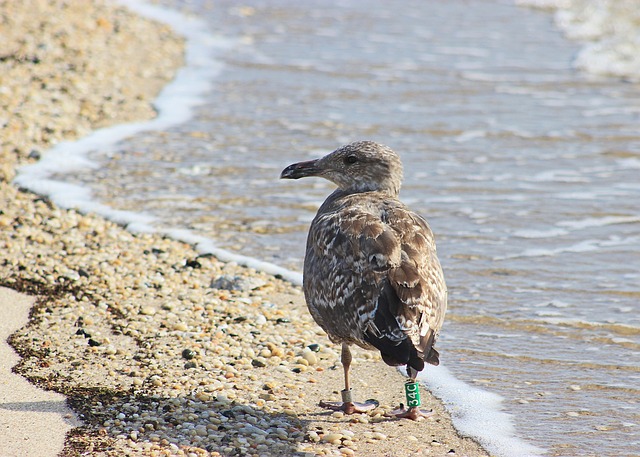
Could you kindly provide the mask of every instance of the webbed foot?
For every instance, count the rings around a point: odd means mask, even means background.
[[[364,403],[358,402],[329,402],[321,401],[318,405],[324,408],[336,411],[341,411],[346,414],[365,413],[374,409],[380,404],[374,400],[368,400]]]
[[[399,408],[390,412],[386,414],[387,417],[402,418],[410,419],[415,421],[419,421],[434,414],[432,410],[424,410],[417,407],[412,407],[407,409],[402,403]]]

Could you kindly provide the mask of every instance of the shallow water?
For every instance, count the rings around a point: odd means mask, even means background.
[[[640,455],[640,433],[640,97],[639,86],[577,73],[570,64],[578,48],[554,29],[550,15],[498,1],[376,2],[374,8],[356,0],[332,2],[255,1],[243,8],[232,1],[182,2],[167,2],[204,17],[213,32],[238,43],[221,57],[224,66],[192,121],[166,131],[141,134],[91,158],[102,164],[96,170],[62,179],[90,186],[98,199],[118,208],[153,213],[164,227],[184,227],[217,240],[219,246],[300,271],[308,224],[332,185],[316,180],[278,182],[279,171],[290,163],[322,155],[355,139],[371,139],[390,145],[401,154],[406,167],[402,199],[428,218],[437,237],[439,253],[450,291],[450,311],[438,345],[445,365],[458,378],[504,396],[504,409],[514,415],[516,434],[553,455]]]

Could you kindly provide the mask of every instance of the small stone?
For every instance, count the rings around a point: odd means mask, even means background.
[[[339,433],[327,433],[329,434],[325,434],[322,438],[323,441],[328,442],[334,444],[339,443],[340,441],[343,437],[343,435]]]
[[[140,314],[152,316],[156,314],[156,308],[152,306],[145,306],[141,308],[140,313]]]
[[[89,346],[94,347],[101,346],[102,343],[99,342],[91,338],[88,341]]]
[[[267,401],[272,401],[276,400],[277,397],[274,395],[270,393],[261,393],[259,396],[260,399]]]
[[[194,259],[190,259],[185,261],[185,266],[190,268],[197,269],[202,267],[202,265],[198,260]]]
[[[210,287],[222,290],[245,291],[253,290],[261,287],[265,285],[267,282],[259,278],[227,275],[222,275],[213,280]]]
[[[220,393],[216,396],[216,400],[221,403],[225,404],[229,404],[231,401],[227,395]]]
[[[187,360],[192,360],[196,355],[195,351],[192,350],[187,348],[182,351],[182,358],[186,359]]]
[[[320,344],[314,343],[307,346],[308,349],[314,352],[319,352],[321,348]]]
[[[91,334],[89,334],[86,330],[81,328],[76,331],[76,335],[82,336],[87,338],[91,338]]]
[[[80,274],[75,271],[71,271],[67,273],[63,276],[66,278],[73,281],[78,281],[80,278]]]
[[[184,323],[180,322],[178,322],[173,325],[173,329],[177,331],[186,331],[188,330],[188,326]]]
[[[575,391],[579,391],[581,390],[581,386],[577,385],[571,385],[570,384],[569,389]]]
[[[309,351],[310,352],[303,352],[302,357],[307,361],[310,366],[316,365],[317,363],[317,358],[315,354],[313,352]]]
[[[199,392],[195,394],[195,396],[199,401],[206,402],[211,401],[211,395],[205,392]]]
[[[185,369],[192,369],[197,367],[197,364],[195,362],[191,361],[187,362],[186,362],[184,366]]]
[[[252,366],[259,368],[266,367],[266,363],[258,359],[253,359],[251,362]]]

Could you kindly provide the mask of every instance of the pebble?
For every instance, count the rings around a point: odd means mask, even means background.
[[[211,283],[210,287],[217,289],[233,291],[246,291],[259,288],[265,285],[266,281],[260,278],[256,278],[243,276],[234,276],[225,274],[214,279]]]
[[[181,322],[176,322],[173,326],[173,330],[179,331],[183,332],[188,331],[189,328],[185,323]]]
[[[339,444],[340,441],[343,437],[343,435],[339,433],[327,433],[329,434],[325,434],[322,438],[322,440],[333,444]]]
[[[141,314],[151,316],[155,315],[157,311],[155,307],[149,306],[145,306],[141,308],[140,312]]]
[[[191,349],[184,349],[181,354],[183,359],[189,360],[193,359],[196,355],[195,351],[194,351]]]
[[[302,356],[304,360],[308,363],[308,365],[312,366],[316,365],[318,361],[316,356],[314,352],[313,352],[308,348],[303,351]]]

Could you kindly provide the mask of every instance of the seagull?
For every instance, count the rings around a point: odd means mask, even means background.
[[[447,305],[447,291],[441,266],[437,257],[434,236],[426,220],[411,210],[398,199],[403,176],[401,159],[391,148],[371,141],[358,141],[346,145],[319,159],[295,163],[285,168],[281,174],[280,179],[297,179],[305,177],[322,177],[338,185],[320,207],[310,226],[307,241],[303,275],[304,294],[311,316],[334,343],[340,344],[345,387],[342,393],[342,402],[321,402],[320,406],[349,414],[366,412],[376,407],[376,401],[354,402],[348,373],[352,360],[350,345],[355,345],[368,350],[379,350],[384,362],[391,366],[406,366],[408,380],[405,388],[407,407],[402,404],[390,416],[417,420],[431,413],[420,409],[419,391],[416,376],[428,364],[439,365],[439,352],[433,347],[443,323]]]

